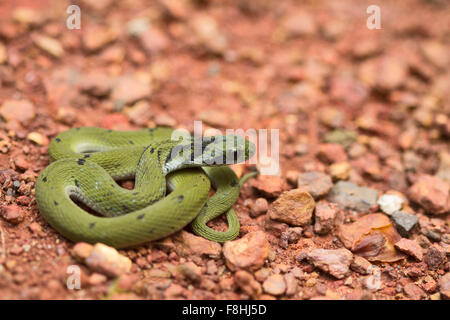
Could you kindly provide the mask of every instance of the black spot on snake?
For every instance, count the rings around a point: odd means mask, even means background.
[[[55,141],[59,143],[60,141],[61,143],[61,139],[59,138],[55,138]]]
[[[47,182],[47,177],[45,177],[41,180],[44,182]]]
[[[85,156],[84,154],[84,158],[89,158],[90,156],[90,154],[86,154]]]
[[[140,192],[135,192],[131,194],[135,196],[138,195],[139,193]]]
[[[129,209],[126,205],[122,205],[122,209],[125,211],[129,211]]]
[[[57,206],[60,204],[58,202],[54,200],[54,205]]]
[[[84,165],[86,161],[87,160],[80,158],[82,159],[78,159],[77,164],[80,165]]]
[[[230,187],[235,187],[238,183],[236,181],[232,181],[230,185],[232,186]]]
[[[96,223],[97,222],[94,222],[89,224],[89,228],[92,229],[95,227]]]
[[[134,144],[134,142],[130,140],[129,142],[130,144]]]
[[[178,196],[177,201],[177,203],[181,203],[183,201],[184,197],[185,196],[182,195]]]
[[[76,130],[78,131],[82,128],[79,127],[77,127]]]
[[[74,182],[76,186],[76,187],[80,187],[78,180],[75,179]]]
[[[153,154],[155,149],[153,148],[151,148],[150,151],[151,154]]]
[[[142,214],[137,217],[138,220],[142,220],[145,216],[145,214]]]

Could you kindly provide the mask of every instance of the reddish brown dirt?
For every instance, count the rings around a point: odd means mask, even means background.
[[[0,137],[0,174],[2,215],[0,219],[0,299],[96,299],[106,297],[157,299],[249,299],[252,295],[237,287],[238,276],[226,267],[224,256],[217,259],[183,257],[152,244],[119,251],[133,261],[131,273],[121,277],[124,290],[114,290],[114,278],[95,283],[92,270],[82,264],[82,290],[66,290],[67,266],[77,264],[70,252],[74,244],[57,233],[41,217],[34,198],[36,177],[48,163],[48,142],[59,132],[78,126],[99,126],[120,130],[167,125],[192,130],[194,120],[204,120],[204,128],[280,129],[280,167],[285,190],[295,188],[297,174],[310,171],[320,171],[334,176],[334,180],[348,180],[383,192],[395,190],[405,195],[421,174],[436,175],[448,185],[450,117],[449,4],[444,1],[383,1],[381,5],[381,30],[368,30],[366,9],[373,1],[202,1],[144,1],[86,0],[77,2],[81,8],[81,30],[66,29],[67,3],[63,1],[2,1],[0,5]],[[447,261],[434,268],[408,257],[395,262],[372,262],[381,269],[381,288],[374,289],[365,285],[365,276],[352,270],[341,280],[296,257],[309,248],[337,249],[343,247],[335,228],[325,236],[313,232],[314,216],[302,228],[301,238],[283,247],[275,225],[271,230],[266,213],[256,218],[250,216],[250,208],[262,193],[255,180],[245,185],[235,208],[242,224],[240,237],[252,231],[263,230],[270,244],[270,252],[264,266],[270,274],[302,274],[294,279],[297,285],[293,293],[277,295],[278,299],[438,299],[444,297],[438,282],[450,269]],[[449,252],[449,214],[432,215],[420,204],[412,202],[408,208],[420,220],[408,239],[428,239],[424,252],[434,243]],[[351,129],[358,135],[344,150],[347,173],[333,173],[332,163],[337,154],[321,155],[326,135],[336,129]],[[169,272],[171,267],[191,261],[201,268],[201,280],[197,281]],[[344,210],[340,224],[352,222],[367,214]],[[135,38],[129,34],[127,23],[133,20],[144,32]],[[273,299],[277,294],[263,286],[263,290],[253,298]],[[217,219],[212,226],[225,229],[224,219]],[[15,210],[19,218],[7,216],[7,210]],[[127,85],[127,91],[121,95],[117,88]],[[265,277],[255,278],[262,286]],[[160,275],[151,274],[151,270],[161,270]],[[381,212],[377,205],[369,211]],[[270,206],[275,198],[266,197]],[[277,228],[295,227],[284,224]]]

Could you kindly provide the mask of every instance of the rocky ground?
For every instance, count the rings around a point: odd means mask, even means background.
[[[374,1],[250,1],[176,0],[140,1],[91,0],[77,1],[81,8],[81,30],[66,29],[67,1],[1,1],[0,6],[0,206],[0,298],[5,299],[96,299],[100,298],[159,299],[450,299],[450,234],[449,229],[450,137],[450,48],[449,3],[444,1],[380,1],[382,30],[366,29],[367,7]],[[245,184],[235,208],[241,223],[239,239],[221,245],[193,235],[188,228],[166,239],[131,249],[118,251],[100,244],[70,243],[51,228],[40,215],[34,197],[36,177],[48,163],[48,143],[57,133],[75,126],[98,126],[120,130],[159,126],[193,129],[193,120],[204,120],[204,128],[280,129],[280,176],[261,176]],[[70,290],[65,286],[70,265],[81,266],[81,290]],[[222,218],[211,224],[222,231],[227,227]],[[252,168],[245,166],[233,167],[239,175]]]

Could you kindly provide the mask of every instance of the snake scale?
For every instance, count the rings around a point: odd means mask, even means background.
[[[222,243],[238,236],[240,225],[232,206],[239,196],[240,186],[254,174],[245,175],[240,181],[233,171],[222,163],[235,163],[247,160],[255,153],[255,145],[238,135],[217,136],[198,139],[172,139],[173,129],[163,127],[130,131],[114,131],[101,128],[81,127],[62,132],[53,139],[49,147],[50,163],[38,177],[36,185],[36,200],[41,214],[50,225],[64,236],[72,241],[101,242],[117,248],[123,248],[162,238],[183,228],[190,223],[193,231],[204,238]],[[208,227],[206,223],[225,212],[228,223],[227,231],[221,232]],[[116,182],[134,178],[134,188],[130,190],[122,187]],[[211,182],[215,190],[214,196],[209,197]]]

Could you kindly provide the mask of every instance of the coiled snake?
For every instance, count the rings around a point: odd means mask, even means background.
[[[113,131],[100,128],[84,127],[67,130],[61,133],[52,140],[49,149],[51,164],[45,168],[38,178],[36,185],[36,199],[40,212],[51,226],[72,241],[100,242],[119,248],[127,247],[162,238],[183,228],[191,222],[192,231],[212,241],[223,242],[234,239],[238,235],[240,226],[236,215],[231,207],[238,198],[240,187],[251,175],[238,179],[234,172],[223,164],[242,162],[250,158],[255,152],[255,145],[238,135],[219,136],[200,139],[171,139],[173,130],[169,128],[157,128],[132,131]],[[225,212],[228,223],[228,231],[220,232],[208,227],[205,223]],[[135,188],[131,190],[120,187],[116,181],[135,178]],[[92,214],[75,202],[81,202],[97,214]],[[211,181],[217,192],[209,198]],[[166,178],[170,193],[166,194]]]

